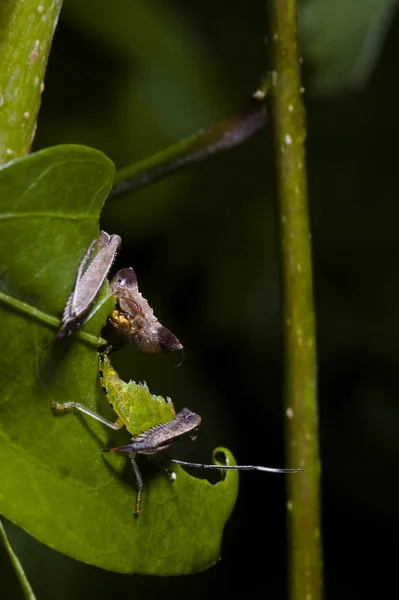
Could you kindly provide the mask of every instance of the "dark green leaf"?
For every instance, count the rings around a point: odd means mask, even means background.
[[[134,519],[135,494],[133,474],[123,456],[102,454],[101,449],[124,443],[123,434],[111,435],[106,427],[90,418],[73,414],[53,416],[51,402],[78,401],[109,418],[114,418],[99,384],[96,344],[102,326],[113,304],[107,283],[95,308],[95,315],[80,333],[61,341],[48,351],[43,348],[54,333],[64,306],[72,288],[78,264],[92,239],[98,235],[98,217],[105,198],[112,184],[114,172],[112,163],[100,152],[79,146],[64,146],[46,150],[6,165],[0,171],[0,282],[2,394],[0,404],[0,512],[44,543],[76,559],[111,570],[172,575],[192,572],[206,568],[218,560],[223,527],[233,508],[237,492],[238,478],[236,473],[228,472],[224,480],[214,485],[190,476],[178,467],[176,482],[171,483],[165,473],[141,462],[145,485],[142,514]],[[230,463],[234,459],[226,452]]]

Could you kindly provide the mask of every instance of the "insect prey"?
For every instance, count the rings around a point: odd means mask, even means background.
[[[139,291],[136,274],[132,268],[124,268],[117,272],[110,282],[111,290],[116,302],[116,307],[109,317],[107,330],[115,340],[114,347],[133,340],[141,351],[149,353],[162,353],[180,350],[184,347],[174,334],[159,322],[148,302]],[[117,235],[110,235],[102,231],[99,238],[93,241],[86,253],[79,267],[73,291],[68,300],[63,313],[60,327],[54,338],[47,344],[48,348],[67,334],[71,334],[81,326],[83,319],[88,313],[100,290],[109,272],[121,243],[121,238]],[[93,259],[94,250],[98,250]]]
[[[124,268],[116,273],[110,284],[112,292],[117,303],[117,307],[109,317],[109,322],[117,331],[123,341],[134,341],[141,351],[149,353],[161,353],[183,349],[182,345],[174,334],[168,329],[160,324],[148,302],[139,291],[136,274],[132,268]]]
[[[55,336],[47,345],[48,348],[66,335],[70,335],[80,327],[84,318],[88,313],[98,294],[112,265],[121,243],[121,238],[117,235],[110,235],[102,230],[99,237],[92,242],[79,266],[73,290],[68,300],[64,310],[60,326]],[[96,250],[96,254],[92,257]]]

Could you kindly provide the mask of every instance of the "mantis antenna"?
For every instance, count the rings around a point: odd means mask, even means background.
[[[304,469],[296,469],[276,468],[253,465],[215,465],[199,463],[195,463],[183,461],[176,459],[168,459],[168,462],[184,466],[214,470],[235,470],[248,471],[252,470],[275,473],[293,473],[302,472]]]

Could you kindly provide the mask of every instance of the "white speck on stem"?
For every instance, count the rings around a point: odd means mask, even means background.
[[[44,8],[45,7],[41,4],[39,4],[37,8],[37,11],[40,15],[43,12]]]
[[[305,87],[303,86],[301,86],[300,91],[301,94],[304,94],[305,90]]]
[[[40,86],[40,93],[43,93],[44,89],[45,89],[44,82],[42,82]]]
[[[6,150],[6,156],[11,156],[15,153],[14,152],[12,149],[8,148]]]
[[[297,263],[296,269],[299,274],[302,270],[302,265],[299,263]]]
[[[4,97],[1,93],[0,96],[0,107],[3,106],[4,102],[5,102]]]
[[[287,501],[286,506],[288,511],[292,511],[293,509],[293,502],[291,501]]]
[[[33,50],[30,57],[32,65],[37,59],[39,54],[40,40],[36,40],[34,46]]]
[[[265,93],[261,90],[256,90],[253,95],[253,99],[254,98],[260,101],[264,100],[265,96]]]
[[[285,137],[285,141],[286,145],[291,145],[292,143],[292,138],[290,134],[286,134]]]
[[[293,112],[294,108],[295,107],[291,104],[289,105],[288,106],[288,110],[289,112]]]
[[[29,112],[25,112],[23,115],[23,118],[26,120],[28,120],[30,116],[30,113]]]
[[[292,408],[290,407],[289,406],[286,410],[286,415],[288,419],[292,419],[294,416],[294,412]]]

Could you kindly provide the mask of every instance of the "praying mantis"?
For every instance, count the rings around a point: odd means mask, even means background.
[[[120,379],[110,363],[109,357],[107,353],[100,355],[100,380],[107,399],[113,408],[118,417],[115,422],[110,421],[77,402],[58,403],[54,402],[52,406],[55,411],[66,410],[75,410],[91,417],[116,431],[124,427],[133,435],[130,445],[108,449],[106,451],[126,454],[131,462],[137,483],[137,496],[134,514],[139,515],[141,510],[144,485],[136,460],[136,455],[144,455],[150,458],[159,466],[170,473],[172,481],[176,478],[175,473],[161,464],[162,454],[170,448],[175,442],[184,440],[195,441],[195,434],[201,423],[201,417],[187,408],[176,413],[170,398],[165,401],[162,397],[151,395],[146,385],[133,382],[127,384]],[[296,473],[302,469],[281,469],[252,465],[212,465],[182,461],[175,459],[167,458],[166,462],[186,466],[206,469],[229,470],[252,470],[277,473]],[[146,428],[138,432],[139,425],[137,417],[140,406],[140,412],[144,412],[148,415]]]

